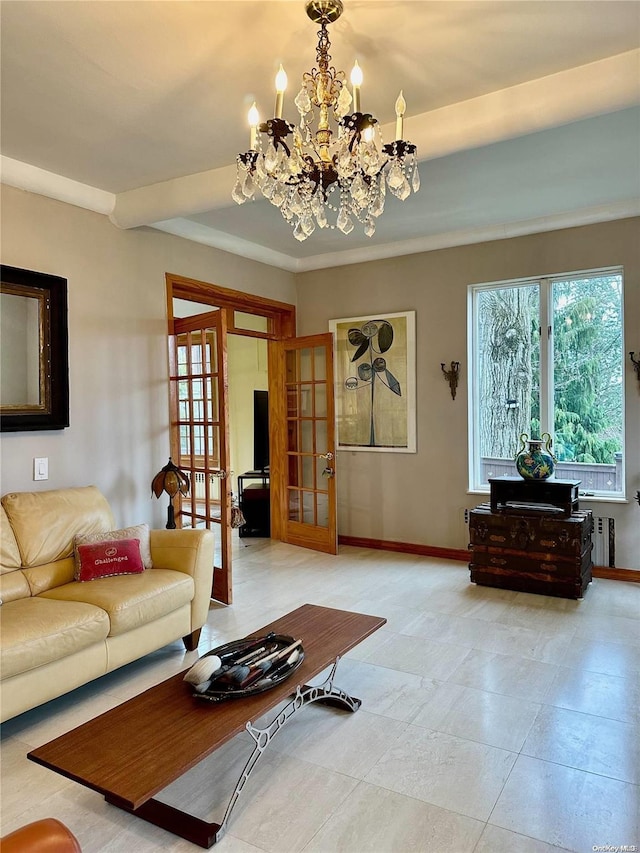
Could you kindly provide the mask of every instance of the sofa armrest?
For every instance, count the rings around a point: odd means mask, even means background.
[[[163,530],[150,530],[150,549],[154,568],[169,569],[186,573],[194,577],[195,593],[191,606],[191,627],[193,631],[203,626],[207,619],[212,591],[214,552],[214,531],[187,529]]]

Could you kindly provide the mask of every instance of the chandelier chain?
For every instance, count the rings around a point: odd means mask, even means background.
[[[318,42],[316,54],[316,59],[321,71],[327,72],[331,58],[331,57],[328,51],[331,46],[329,38],[328,29],[326,24],[323,20],[321,28],[318,32]]]

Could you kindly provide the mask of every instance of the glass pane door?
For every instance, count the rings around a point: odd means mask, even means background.
[[[225,390],[226,358],[224,344],[226,330],[224,312],[217,311],[175,321],[171,370],[172,450],[174,460],[189,477],[191,484],[189,496],[182,498],[177,517],[182,528],[216,527],[216,562],[221,564],[214,567],[213,597],[225,603],[231,603],[231,551],[230,498],[226,479],[229,468]]]
[[[285,413],[286,435],[284,476],[285,530],[285,541],[331,553],[337,552],[333,375],[332,362],[332,337],[328,334],[282,341],[283,388],[286,401]]]

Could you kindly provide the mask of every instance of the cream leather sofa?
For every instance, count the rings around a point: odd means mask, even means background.
[[[213,532],[205,530],[151,530],[150,542],[153,567],[139,574],[112,576],[84,582],[74,581],[74,535],[110,531],[116,527],[109,504],[95,486],[79,488],[6,494],[1,500],[0,523],[0,719],[4,721],[183,637],[187,650],[195,649],[209,610],[213,570]]]

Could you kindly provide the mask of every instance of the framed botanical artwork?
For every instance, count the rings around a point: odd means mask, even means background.
[[[416,453],[415,330],[415,311],[330,320],[328,326],[334,337],[334,368],[336,387],[337,448],[345,450]]]

